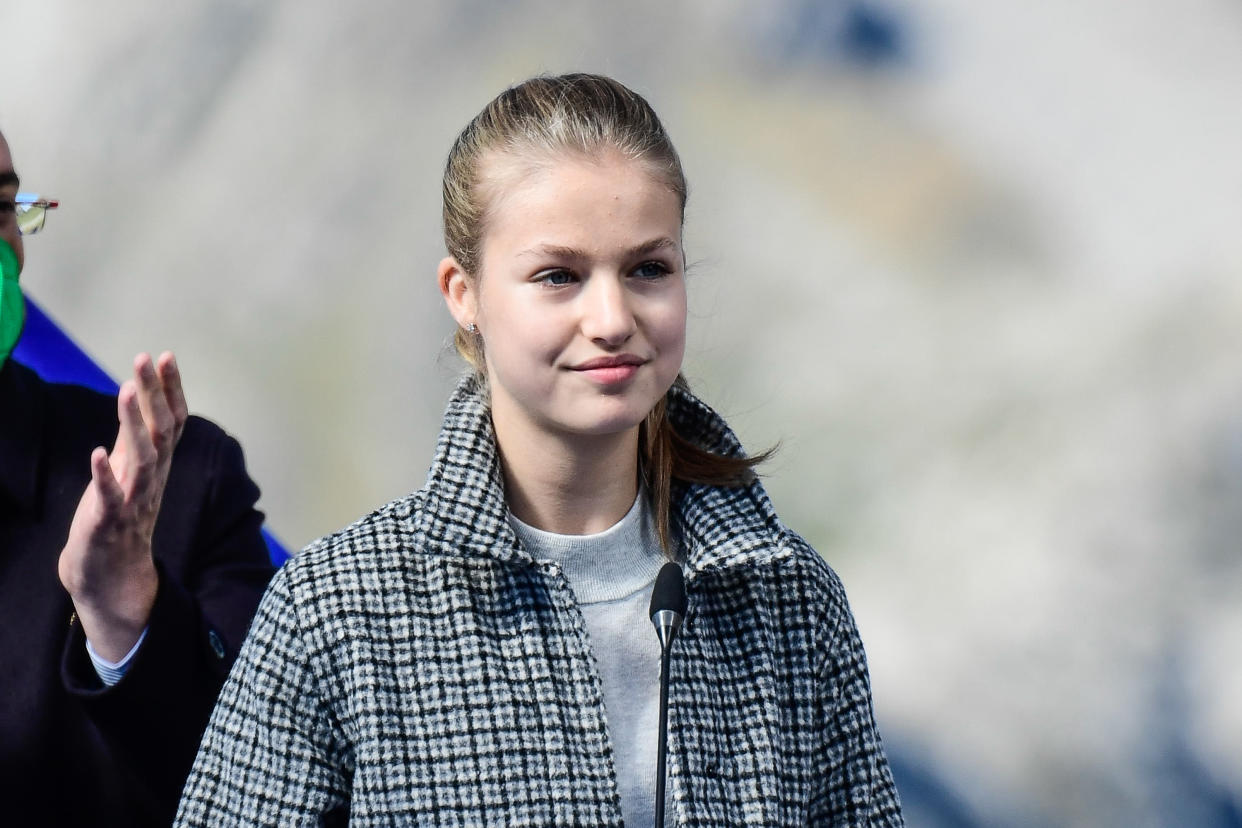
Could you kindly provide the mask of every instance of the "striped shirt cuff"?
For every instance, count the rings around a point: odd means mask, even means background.
[[[99,656],[87,638],[86,645],[88,655],[97,674],[104,685],[110,687],[118,683],[128,669],[133,659],[144,640],[149,628],[144,628],[138,640],[127,654],[118,662],[111,662]]]

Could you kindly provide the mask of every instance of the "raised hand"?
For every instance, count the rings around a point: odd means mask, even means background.
[[[158,588],[158,578],[152,557],[152,537],[175,448],[186,423],[187,408],[174,355],[165,351],[154,365],[147,353],[134,358],[134,378],[123,383],[118,393],[119,431],[112,453],[97,447],[90,457],[91,479],[79,503],[58,566],[59,578],[71,597],[86,636],[97,653],[110,661],[119,661],[134,646],[148,622]]]

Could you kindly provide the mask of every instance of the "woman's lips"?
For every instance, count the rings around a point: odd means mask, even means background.
[[[573,367],[572,370],[584,375],[596,382],[606,385],[621,383],[632,378],[645,361],[629,354],[617,357],[599,358],[582,363]]]

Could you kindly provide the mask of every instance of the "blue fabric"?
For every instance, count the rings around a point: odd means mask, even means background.
[[[11,355],[14,360],[28,366],[47,382],[78,384],[103,393],[116,394],[120,386],[88,355],[27,295],[25,328]],[[289,551],[265,528],[262,533],[273,564],[279,567],[289,556]]]
[[[13,359],[30,367],[44,379],[50,382],[78,384],[103,393],[114,394],[118,391],[118,383],[113,380],[58,327],[35,302],[26,296],[26,320],[23,332],[12,353]]]

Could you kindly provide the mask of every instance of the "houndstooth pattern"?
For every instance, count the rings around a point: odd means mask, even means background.
[[[182,799],[177,825],[407,825],[620,826],[622,820],[600,681],[581,614],[566,580],[554,564],[538,564],[523,551],[508,524],[489,414],[472,380],[463,381],[450,402],[427,483],[422,489],[309,546],[275,576],[213,715]],[[902,825],[900,806],[874,720],[864,654],[838,578],[805,542],[780,524],[757,482],[744,490],[691,486],[677,492],[676,523],[687,566],[688,616],[674,649],[670,721],[670,781],[679,825]],[[741,451],[722,420],[685,391],[670,391],[670,413],[682,433],[700,434],[717,451]]]

